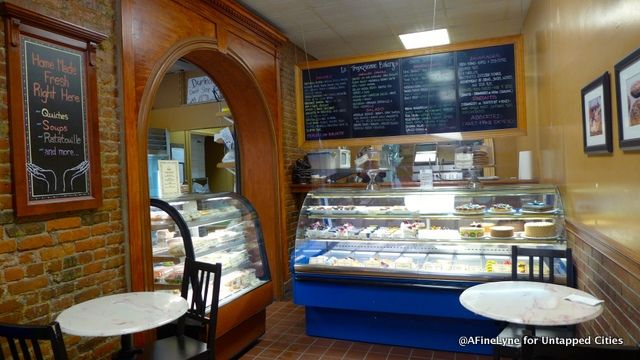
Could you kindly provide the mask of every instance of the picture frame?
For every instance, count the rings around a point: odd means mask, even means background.
[[[7,60],[7,78],[13,186],[14,190],[14,209],[17,217],[21,217],[98,208],[102,203],[102,194],[98,113],[97,64],[97,45],[107,37],[103,34],[5,2],[0,5],[0,13],[5,19],[5,48]]]
[[[584,153],[588,154],[600,154],[612,152],[612,122],[611,117],[610,74],[606,72],[590,83],[581,90],[582,100],[582,117]]]
[[[619,131],[619,146],[624,151],[636,151],[640,150],[640,50],[639,48],[615,65],[616,88],[617,94],[618,127]]]

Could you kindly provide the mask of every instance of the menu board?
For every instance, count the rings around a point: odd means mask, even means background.
[[[90,164],[88,145],[86,106],[84,95],[86,91],[86,81],[83,76],[85,63],[84,53],[69,48],[65,48],[27,36],[21,36],[22,68],[25,129],[28,200],[33,201],[60,198],[88,196],[91,188],[89,172]]]
[[[402,136],[421,136],[435,134],[477,132],[519,128],[518,96],[523,96],[523,90],[518,85],[522,70],[518,64],[518,49],[514,41],[499,41],[494,44],[484,41],[481,46],[470,46],[426,54],[411,52],[405,56],[385,57],[368,61],[316,67],[312,64],[309,69],[299,69],[300,83],[298,99],[304,111],[299,113],[302,118],[301,142],[344,139],[391,138]],[[392,138],[389,142],[403,142]]]

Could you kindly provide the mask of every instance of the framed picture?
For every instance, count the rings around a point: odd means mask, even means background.
[[[615,65],[615,69],[617,96],[618,122],[619,128],[619,142],[620,148],[626,151],[633,150],[640,150],[640,48]]]
[[[612,127],[610,97],[610,77],[607,71],[601,76],[582,89],[583,136],[584,152],[588,154],[612,153]]]

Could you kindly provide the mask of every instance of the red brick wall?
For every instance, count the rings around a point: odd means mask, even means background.
[[[124,236],[122,224],[120,119],[118,119],[115,22],[115,2],[111,0],[20,0],[13,3],[105,34],[109,37],[99,45],[97,53],[97,74],[100,144],[104,204],[98,210],[66,213],[22,219],[15,219],[13,213],[10,166],[9,128],[7,101],[4,23],[1,28],[0,77],[0,321],[22,323],[46,323],[55,319],[59,312],[76,303],[110,293],[124,292],[126,288]],[[64,336],[70,359],[92,359],[109,358],[110,354],[119,347],[119,338],[86,338]]]
[[[284,205],[286,208],[286,242],[288,249],[288,254],[292,253],[295,242],[295,232],[297,224],[299,208],[297,202],[301,194],[292,194],[289,190],[288,186],[291,182],[292,177],[291,173],[296,160],[304,156],[305,152],[297,146],[297,122],[295,92],[295,78],[294,65],[305,61],[305,55],[303,51],[291,43],[288,43],[281,48],[281,60],[280,64],[282,109],[284,149],[284,160],[285,172],[283,180],[287,185],[284,196]],[[284,279],[285,283],[285,296],[289,293],[291,289],[290,275]]]
[[[625,345],[634,346],[640,342],[640,271],[640,264],[614,249],[608,248],[611,241],[592,229],[587,236],[582,234],[590,229],[578,229],[578,232],[570,231],[568,246],[572,248],[579,288],[605,301],[604,313],[594,320],[582,324],[578,327],[580,336],[589,336],[593,337],[602,335],[623,338]]]

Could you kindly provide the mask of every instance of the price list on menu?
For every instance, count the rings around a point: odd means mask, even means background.
[[[391,136],[402,134],[400,94],[399,89],[400,85],[399,60],[391,60],[351,65],[352,118],[353,137]]]
[[[90,190],[89,161],[87,139],[85,93],[85,81],[83,77],[84,59],[83,53],[25,36],[21,40],[23,48],[22,69],[25,114],[27,177],[29,192],[29,200],[38,200],[58,198],[87,196]]]
[[[351,108],[349,92],[350,79],[347,65],[336,67],[311,70],[304,73],[304,108],[306,140],[333,139],[347,138],[351,137]]]
[[[512,128],[517,126],[514,72],[514,52],[506,46],[498,46],[486,48],[462,51],[458,53],[458,85],[460,112],[460,125],[461,131],[472,131],[490,129]]]
[[[363,138],[371,137],[434,134],[441,133],[479,131],[517,128],[515,44],[500,45],[393,59],[364,62],[302,71],[305,140]]]
[[[433,55],[405,58],[402,62],[402,69],[405,131],[407,135],[451,132],[458,131],[457,112],[455,53],[443,53]]]

